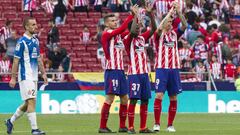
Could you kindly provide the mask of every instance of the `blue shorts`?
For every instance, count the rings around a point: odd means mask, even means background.
[[[156,69],[156,75],[155,86],[156,90],[155,91],[156,93],[160,92],[165,93],[166,89],[168,91],[168,95],[171,96],[178,94],[182,92],[182,88],[181,83],[179,69]]]
[[[132,99],[147,99],[151,98],[151,88],[148,74],[140,74],[136,75],[128,75],[128,79],[129,93],[129,98]]]
[[[125,75],[124,70],[105,70],[104,76],[104,80],[105,94],[108,95],[106,94],[122,95],[126,95],[128,92],[128,88],[126,79]]]

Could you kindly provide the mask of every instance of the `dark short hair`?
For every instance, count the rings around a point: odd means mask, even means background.
[[[26,31],[25,25],[26,26],[29,22],[29,20],[35,20],[35,18],[31,17],[26,17],[23,22],[23,26]]]
[[[106,15],[104,18],[104,22],[105,24],[107,20],[112,17],[116,17],[115,16],[114,14],[108,14],[110,15]]]
[[[201,35],[198,35],[197,38],[202,38],[200,39],[205,40],[205,36]]]
[[[12,22],[13,21],[7,20],[5,23],[6,26],[9,26]]]
[[[215,29],[219,28],[218,27],[217,24],[212,24],[211,26]]]

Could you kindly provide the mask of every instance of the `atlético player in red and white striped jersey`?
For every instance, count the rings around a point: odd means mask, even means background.
[[[157,50],[155,62],[156,74],[155,87],[156,85],[156,96],[154,104],[154,108],[155,124],[153,128],[156,132],[160,130],[160,117],[162,105],[162,99],[164,94],[166,90],[168,91],[168,95],[170,99],[170,102],[168,114],[168,124],[167,131],[171,132],[175,132],[176,131],[173,126],[173,122],[176,114],[177,108],[177,94],[181,93],[182,89],[181,88],[181,84],[179,70],[180,66],[178,50],[178,41],[179,37],[183,34],[187,26],[187,23],[181,11],[180,12],[179,3],[177,2],[173,2],[173,6],[172,7],[167,15],[160,24],[160,25],[155,34],[155,38],[156,50]],[[174,30],[172,24],[175,12],[176,11],[178,17],[180,18],[182,25],[181,27]]]
[[[142,26],[143,26],[141,21],[138,20],[142,19],[136,16],[135,17],[132,23],[129,23],[129,26],[130,34],[125,37],[124,40],[125,49],[129,57],[130,61],[128,65],[128,77],[129,91],[128,96],[129,94],[130,102],[128,108],[128,124],[129,122],[128,130],[128,134],[132,134],[136,133],[134,127],[135,108],[138,100],[141,100],[140,111],[140,133],[152,133],[154,132],[146,127],[146,126],[148,107],[148,101],[151,97],[151,87],[148,74],[148,69],[147,58],[146,49],[144,49],[148,46],[146,43],[156,30],[156,27],[154,15],[152,13],[152,7],[149,1],[145,1],[146,15],[150,16],[151,24],[151,29],[147,29],[143,34],[140,34],[140,30]],[[139,14],[141,14],[140,11],[139,9]]]
[[[115,16],[111,14],[104,17],[105,30],[103,31],[101,40],[103,48],[106,61],[106,66],[104,74],[104,82],[106,98],[102,108],[100,124],[99,133],[112,133],[112,132],[107,126],[107,122],[110,108],[115,96],[116,95],[120,96],[120,102],[121,100],[119,112],[120,122],[119,132],[127,132],[128,129],[126,128],[125,124],[127,115],[128,91],[127,83],[124,71],[123,60],[123,54],[124,46],[122,40],[120,40],[121,34],[127,29],[129,21],[130,22],[131,22],[134,16],[133,15],[129,15],[122,25],[118,28],[117,27],[117,20]],[[135,15],[137,12],[138,6],[136,5],[132,7],[132,11]]]

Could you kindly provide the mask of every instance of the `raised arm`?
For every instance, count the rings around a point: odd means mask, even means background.
[[[131,9],[132,11],[132,15],[129,15],[127,18],[120,27],[114,30],[110,33],[110,37],[113,37],[122,33],[128,28],[128,23],[130,23],[133,19],[135,14],[136,16],[138,9],[138,5],[134,5]]]
[[[175,1],[173,4],[174,7],[177,13],[177,14],[179,17],[181,21],[182,25],[180,29],[180,30],[184,32],[187,27],[187,22],[185,18],[180,9],[179,4],[179,3]]]
[[[157,28],[154,16],[153,12],[153,8],[150,2],[148,1],[150,0],[147,0],[145,4],[145,8],[147,12],[147,15],[150,17],[151,25],[150,37],[153,35]]]

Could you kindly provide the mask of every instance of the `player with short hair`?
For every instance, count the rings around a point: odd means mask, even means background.
[[[118,29],[117,26],[117,20],[115,16],[111,14],[104,17],[104,23],[106,27],[101,39],[105,57],[106,65],[104,76],[104,80],[105,92],[106,96],[105,101],[102,107],[100,124],[99,133],[112,133],[112,129],[111,131],[107,126],[107,122],[111,105],[114,100],[116,94],[120,97],[120,107],[119,111],[120,123],[119,132],[127,132],[128,129],[126,128],[125,123],[127,115],[128,91],[127,82],[125,76],[123,62],[123,56],[124,46],[121,39],[121,35],[127,28],[129,22],[133,20],[133,15],[129,15],[127,19],[124,22]],[[135,15],[136,11],[137,5],[136,5],[132,7],[132,11]]]
[[[17,109],[13,116],[9,119],[5,121],[5,123],[7,127],[7,133],[11,135],[13,128],[13,123],[25,113],[26,113],[30,123],[32,129],[31,133],[34,135],[43,135],[46,133],[45,132],[38,129],[35,109],[36,105],[37,88],[38,74],[38,66],[44,80],[44,83],[47,84],[47,78],[46,74],[41,57],[40,58],[39,46],[39,42],[37,38],[33,36],[36,32],[37,30],[37,26],[36,19],[31,17],[29,17],[24,20],[23,25],[25,32],[23,36],[19,39],[15,49],[14,59],[13,64],[12,71],[12,75],[11,79],[9,83],[10,87],[14,88],[16,84],[16,76],[18,71],[18,79],[22,100],[24,100],[24,103],[20,106]]]
[[[137,16],[136,15],[133,21],[134,22],[129,23],[129,27],[130,33],[124,39],[124,43],[127,54],[129,57],[130,61],[128,67],[128,76],[129,94],[130,102],[128,108],[128,124],[129,122],[128,133],[131,134],[135,134],[134,124],[135,108],[137,101],[137,100],[141,100],[140,111],[140,133],[153,133],[155,132],[151,130],[146,127],[147,118],[148,106],[148,101],[151,97],[151,87],[148,74],[149,71],[147,61],[146,47],[149,47],[146,43],[156,30],[156,26],[151,6],[149,2],[146,2],[146,6],[145,6],[147,13],[151,20],[151,29],[149,29],[145,32],[141,34],[140,35],[140,30],[142,26],[142,24],[140,20],[142,18],[137,18]]]
[[[167,131],[171,132],[175,132],[176,131],[173,126],[173,122],[176,114],[177,108],[177,94],[181,93],[182,89],[181,88],[180,76],[179,74],[180,64],[178,50],[178,41],[179,37],[183,34],[187,26],[187,23],[183,15],[180,10],[179,6],[177,2],[174,2],[172,7],[171,9],[165,18],[164,18],[159,27],[155,33],[155,41],[157,53],[156,54],[156,61],[155,65],[156,71],[156,78],[155,82],[156,90],[156,95],[154,103],[154,110],[155,124],[153,128],[153,130],[158,131],[160,130],[160,118],[162,107],[162,101],[164,93],[167,89],[170,100],[170,104],[168,114],[168,124]],[[174,17],[175,11],[180,19],[181,19],[182,25],[180,28],[174,29],[173,28],[172,24]]]

